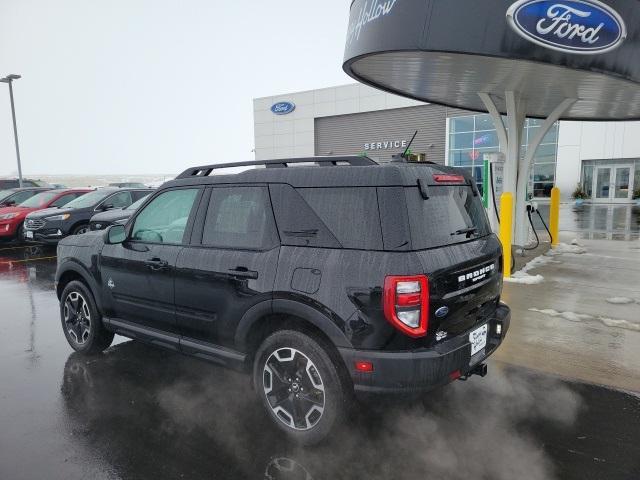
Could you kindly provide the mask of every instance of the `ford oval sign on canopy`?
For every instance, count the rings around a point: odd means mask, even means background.
[[[352,0],[343,67],[347,74],[368,85],[417,100],[486,112],[485,102],[478,96],[479,92],[491,95],[500,113],[507,114],[505,91],[515,91],[526,100],[526,116],[545,119],[566,98],[576,99],[575,103],[560,115],[562,119],[583,120],[640,120],[640,60],[640,0]]]
[[[272,105],[271,110],[274,114],[279,115],[283,115],[291,113],[295,108],[295,104],[294,104],[290,102],[279,102]]]
[[[507,12],[507,17],[511,26],[519,35],[541,46],[560,51],[582,54],[597,54],[607,52],[616,48],[626,39],[627,33],[624,21],[616,11],[597,0],[520,0],[512,5]]]

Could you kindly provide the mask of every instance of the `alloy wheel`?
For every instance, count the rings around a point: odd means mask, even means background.
[[[84,345],[87,341],[89,337],[91,329],[91,316],[89,306],[83,296],[79,292],[73,291],[67,296],[64,305],[64,318],[65,326],[70,337],[79,345]]]
[[[308,430],[314,427],[320,420],[323,414],[325,406],[325,393],[324,384],[318,369],[309,357],[297,349],[291,348],[278,348],[268,357],[263,370],[263,389],[269,405],[276,417],[287,426],[296,430]]]

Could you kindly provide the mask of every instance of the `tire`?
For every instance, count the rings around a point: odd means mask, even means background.
[[[321,442],[342,419],[347,409],[347,396],[345,384],[341,380],[339,368],[319,342],[304,333],[291,330],[283,330],[274,333],[265,339],[259,348],[254,361],[253,376],[254,387],[269,416],[279,428],[295,441],[304,445],[313,445]]]
[[[82,224],[75,227],[74,228],[71,234],[74,235],[78,235],[86,233],[89,231],[89,224]]]
[[[110,346],[115,334],[106,330],[103,324],[93,296],[91,292],[83,282],[75,280],[71,282],[65,287],[61,296],[60,305],[61,324],[67,341],[74,350],[85,355],[94,355],[100,353]]]
[[[17,243],[24,243],[25,241],[25,235],[24,222],[17,227],[16,234],[16,239],[15,239]]]

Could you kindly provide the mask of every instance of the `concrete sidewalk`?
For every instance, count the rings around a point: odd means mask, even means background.
[[[503,298],[512,308],[512,324],[507,340],[494,356],[497,360],[582,381],[640,393],[640,241],[591,240],[578,239],[586,251],[581,254],[565,253],[547,258],[550,262],[530,271],[531,275],[543,275],[544,282],[534,285],[505,283]],[[561,241],[569,243],[576,237],[576,230],[561,233]],[[588,232],[580,231],[578,236],[594,238]]]

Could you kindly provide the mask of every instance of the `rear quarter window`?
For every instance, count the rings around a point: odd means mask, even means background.
[[[405,189],[411,235],[412,247],[416,250],[433,248],[465,242],[477,238],[489,235],[491,231],[486,214],[479,195],[475,197],[470,187],[466,186],[435,186],[428,189],[429,199],[424,199],[417,187],[409,187]],[[472,233],[455,233],[470,228],[477,229]]]
[[[375,250],[382,250],[382,237],[376,189],[375,187],[349,187],[345,188],[302,188],[296,189],[344,248]]]

